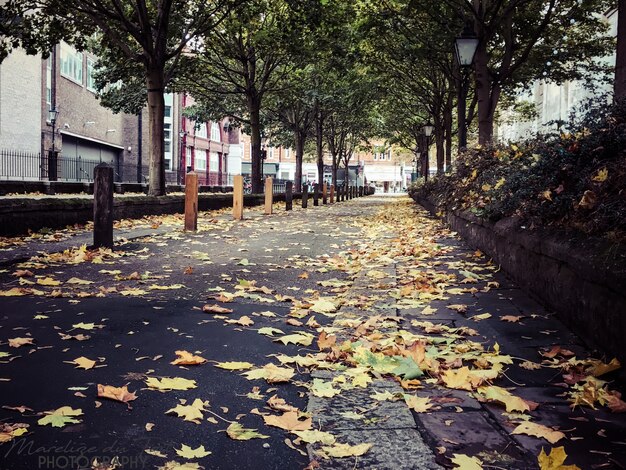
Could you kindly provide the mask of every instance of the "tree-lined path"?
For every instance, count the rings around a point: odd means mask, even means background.
[[[233,222],[226,213],[202,213],[197,234],[181,232],[181,218],[167,217],[156,234],[133,239],[131,227],[113,251],[76,248],[56,253],[56,242],[24,263],[3,265],[0,280],[0,469],[70,468],[376,468],[479,468],[558,468],[559,462],[584,468],[621,468],[626,459],[626,424],[618,411],[624,407],[612,358],[595,358],[557,319],[512,284],[484,254],[471,249],[405,197],[370,197],[333,205],[262,216],[259,211],[248,212],[244,222]],[[3,259],[10,259],[13,248],[4,248]]]

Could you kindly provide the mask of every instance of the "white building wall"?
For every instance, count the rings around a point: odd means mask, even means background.
[[[20,49],[13,52],[0,64],[0,149],[30,152],[40,152],[41,148],[42,96],[42,60],[40,56],[29,56]]]

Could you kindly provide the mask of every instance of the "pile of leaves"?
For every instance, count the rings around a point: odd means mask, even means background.
[[[479,216],[495,221],[507,217],[516,216],[529,227],[554,227],[584,234],[619,239],[626,238],[626,101],[613,105],[604,105],[591,108],[580,121],[568,123],[567,132],[543,136],[515,145],[498,145],[471,149],[460,155],[452,173],[412,186],[410,193],[414,199],[429,199],[443,210],[468,210]]]

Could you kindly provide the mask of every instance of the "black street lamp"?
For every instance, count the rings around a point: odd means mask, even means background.
[[[422,126],[423,144],[423,150],[422,154],[423,162],[422,171],[424,179],[427,180],[429,176],[429,154],[430,138],[434,130],[434,126],[429,122]]]
[[[183,163],[184,159],[185,145],[185,139],[189,132],[180,130],[182,131],[179,132],[180,142],[179,162],[178,167],[178,184],[183,184],[185,178],[184,176],[186,172]]]
[[[56,124],[58,117],[59,111],[54,107],[48,110],[48,120],[51,124],[52,128],[52,136],[51,149],[48,155],[48,177],[49,181],[57,181],[58,177],[57,168],[57,154],[55,145],[56,131]]]
[[[479,39],[475,34],[472,21],[467,20],[462,32],[455,40],[455,50],[457,62],[460,70],[460,80],[458,90],[458,132],[459,150],[465,149],[467,145],[466,103],[469,86],[469,78],[468,69],[472,66],[475,54],[479,44]]]

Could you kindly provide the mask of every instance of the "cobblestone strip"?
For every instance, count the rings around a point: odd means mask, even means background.
[[[369,384],[367,388],[356,388],[347,393],[342,393],[330,398],[321,398],[310,394],[307,411],[312,414],[314,427],[331,433],[336,436],[338,442],[354,445],[365,443],[374,444],[364,456],[329,460],[322,459],[316,454],[319,444],[307,446],[310,459],[319,461],[319,469],[347,469],[362,468],[384,470],[439,469],[432,452],[425,442],[417,428],[413,415],[403,400],[393,402],[389,401],[379,402],[369,396],[376,392],[403,393],[403,389],[393,380],[378,379]],[[380,293],[381,297],[396,285],[396,266],[394,262],[384,265],[369,266],[360,272],[346,296],[346,301],[356,298],[366,291],[368,295]],[[342,307],[334,321],[378,315],[397,315],[396,310],[383,310],[376,308],[376,303],[372,309],[364,310],[349,306]],[[314,371],[311,375],[312,379],[332,380],[337,373],[325,371]],[[377,288],[371,288],[373,280],[366,275],[369,269],[383,272],[388,276],[376,280]],[[365,419],[349,419],[355,413],[363,414]],[[350,338],[338,336],[337,343]]]

